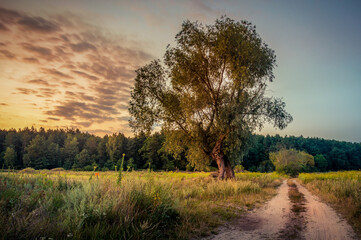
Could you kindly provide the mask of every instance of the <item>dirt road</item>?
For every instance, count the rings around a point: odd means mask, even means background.
[[[218,234],[204,238],[208,240],[214,239],[223,240],[240,239],[244,240],[251,239],[291,239],[295,240],[299,239],[316,240],[339,240],[358,239],[350,226],[342,219],[338,215],[333,209],[321,201],[302,186],[295,181],[289,186],[285,180],[278,190],[278,194],[264,206],[249,213],[238,219],[223,226],[218,229]]]

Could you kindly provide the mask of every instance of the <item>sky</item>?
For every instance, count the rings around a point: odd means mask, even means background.
[[[136,69],[155,59],[162,59],[168,44],[174,45],[174,37],[179,31],[184,20],[198,21],[205,24],[212,24],[224,14],[237,21],[246,20],[256,25],[258,33],[267,45],[276,52],[277,66],[274,71],[275,80],[268,85],[267,95],[282,98],[286,103],[286,109],[295,119],[282,132],[267,124],[259,133],[315,137],[356,142],[361,141],[361,1],[347,1],[329,0],[325,1],[265,0],[232,1],[202,0],[107,1],[75,0],[50,1],[46,0],[0,0],[0,129],[20,128],[33,126],[37,128],[77,128],[100,136],[120,132],[128,136],[132,134],[128,124],[129,114],[127,109]]]

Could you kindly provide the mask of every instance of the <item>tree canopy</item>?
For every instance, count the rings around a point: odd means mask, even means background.
[[[177,156],[185,151],[189,161],[197,168],[207,165],[213,160],[217,163],[219,171],[219,179],[234,177],[232,163],[246,147],[247,140],[254,130],[262,127],[265,122],[272,122],[274,126],[283,129],[292,121],[292,116],[285,111],[285,103],[279,99],[265,96],[267,82],[274,79],[273,70],[275,66],[275,53],[265,44],[257,33],[255,26],[246,21],[237,22],[226,17],[216,20],[215,25],[203,25],[197,22],[184,21],[180,32],[175,36],[175,47],[168,46],[163,61],[155,60],[136,71],[135,85],[132,91],[129,110],[132,117],[130,124],[135,132],[144,131],[150,132],[155,126],[161,125],[163,132],[166,136],[165,149]]]
[[[46,168],[50,169],[59,167],[68,168],[71,163],[69,163],[70,151],[69,142],[76,138],[74,145],[78,144],[78,151],[74,147],[74,153],[78,152],[75,156],[71,169],[76,170],[93,170],[93,166],[97,165],[97,170],[115,170],[114,163],[120,169],[118,158],[113,156],[118,162],[109,162],[113,153],[112,149],[107,149],[106,145],[114,140],[108,135],[101,137],[71,129],[41,129],[25,128],[21,129],[0,130],[0,167],[20,169],[27,167],[32,167],[41,169]],[[282,149],[295,149],[306,152],[314,156],[315,166],[302,170],[314,172],[321,171],[354,170],[361,169],[361,143],[344,142],[319,138],[309,138],[289,136],[283,137],[278,135],[272,136],[252,135],[249,145],[249,150],[237,159],[236,164],[242,164],[245,170],[263,172],[274,171],[274,165],[269,159],[269,153],[278,151]],[[147,137],[143,133],[117,142],[118,147],[125,154],[124,165],[132,169],[144,169],[149,168],[149,162],[153,170],[191,170],[195,169],[187,162],[185,150],[176,159],[165,151],[165,135],[161,133],[155,133]],[[214,161],[210,166],[202,170],[208,171],[217,166]],[[117,138],[123,139],[124,134],[116,134]],[[338,159],[334,152],[341,152]],[[41,155],[36,153],[41,150]],[[14,149],[14,155],[10,149]],[[8,139],[19,139],[14,141]]]

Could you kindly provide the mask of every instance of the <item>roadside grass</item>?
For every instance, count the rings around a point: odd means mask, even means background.
[[[324,201],[331,204],[339,212],[344,216],[359,234],[361,234],[361,171],[344,171],[342,172],[314,173],[303,173],[299,175],[299,178],[306,187],[313,193],[318,196]]]
[[[202,172],[150,172],[144,171],[124,172],[121,183],[117,185],[117,173],[112,171],[106,172],[83,172],[65,171],[58,169],[54,171],[46,170],[0,173],[0,230],[2,239],[39,239],[43,238],[64,239],[187,239],[191,237],[204,236],[213,233],[216,226],[235,217],[267,200],[276,193],[276,187],[281,183],[280,176],[274,173],[267,174],[241,173],[236,174],[236,180],[228,181],[219,181]]]

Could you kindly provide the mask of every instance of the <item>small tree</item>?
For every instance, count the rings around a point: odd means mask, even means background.
[[[7,147],[5,153],[4,158],[4,162],[7,167],[11,167],[13,168],[17,158],[17,154],[15,150],[11,147]]]
[[[295,176],[297,176],[300,172],[305,170],[309,166],[314,166],[314,160],[313,156],[305,152],[292,149],[281,149],[281,150],[277,152],[273,152],[269,154],[270,159],[276,168],[277,173],[278,172],[282,172],[294,177]]]

